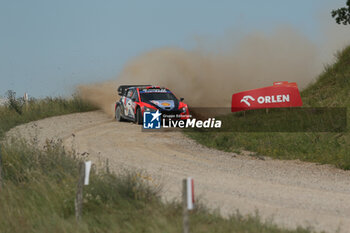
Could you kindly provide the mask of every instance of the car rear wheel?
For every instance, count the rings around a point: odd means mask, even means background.
[[[119,122],[123,121],[123,119],[121,115],[121,109],[120,105],[118,105],[115,112],[115,119]]]
[[[142,109],[138,108],[137,109],[135,120],[135,123],[141,125],[143,122],[141,110]]]

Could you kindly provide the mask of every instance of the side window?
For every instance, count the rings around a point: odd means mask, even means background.
[[[131,98],[133,98],[137,101],[135,102],[138,102],[138,95],[137,91],[134,91],[134,92]]]
[[[133,94],[133,90],[128,90],[126,97],[128,98],[132,98],[131,97]]]

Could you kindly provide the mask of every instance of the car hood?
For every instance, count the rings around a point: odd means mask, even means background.
[[[155,108],[160,110],[161,111],[173,111],[178,109],[179,107],[179,101],[177,100],[144,100],[143,102],[150,105]]]
[[[175,101],[173,100],[150,100],[150,102],[158,108],[161,109],[166,110],[170,110],[174,109],[175,105]]]

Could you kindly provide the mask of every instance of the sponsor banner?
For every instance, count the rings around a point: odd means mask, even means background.
[[[140,93],[171,93],[170,91],[164,88],[161,89],[157,88],[151,89],[153,88],[147,88],[149,89],[145,88],[147,89],[142,89],[141,88]]]
[[[284,82],[274,82],[272,86],[261,88],[251,90],[233,94],[232,97],[231,111],[234,112],[249,110],[253,109],[270,108],[274,108],[297,107],[302,106],[302,102],[298,88],[296,83],[291,83],[283,81]]]

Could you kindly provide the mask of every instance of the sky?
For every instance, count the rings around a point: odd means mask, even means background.
[[[58,96],[66,96],[72,94],[76,85],[115,79],[129,60],[145,52],[164,47],[177,47],[187,49],[191,49],[197,46],[199,39],[208,40],[219,40],[228,35],[234,35],[238,37],[253,31],[259,31],[267,33],[280,25],[289,25],[302,33],[317,44],[321,35],[320,16],[327,15],[332,20],[329,12],[333,9],[345,6],[345,0],[296,0],[292,1],[282,0],[251,0],[247,1],[229,0],[214,1],[208,0],[181,0],[171,1],[163,0],[131,1],[105,0],[62,0],[58,1],[48,0],[0,0],[0,95],[4,95],[7,90],[15,90],[19,96],[26,92],[33,97]]]

